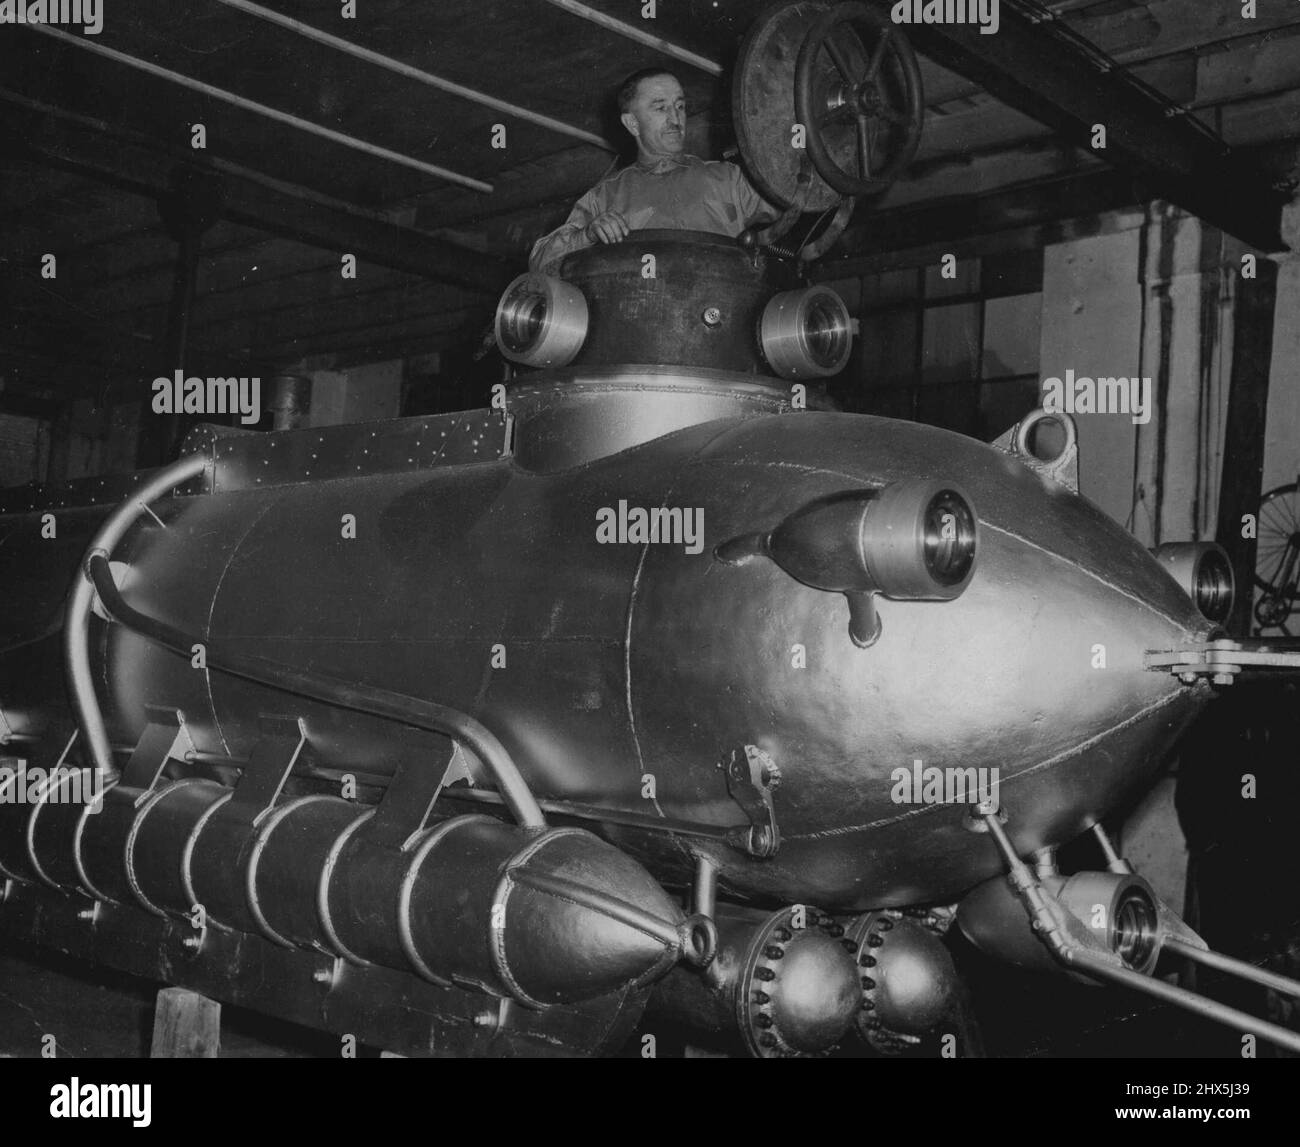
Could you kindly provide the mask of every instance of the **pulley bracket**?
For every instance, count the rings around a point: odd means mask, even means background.
[[[754,745],[745,745],[733,749],[719,761],[718,768],[723,769],[729,794],[750,820],[750,826],[731,830],[728,834],[728,843],[756,857],[768,858],[776,854],[780,846],[780,835],[772,796],[781,779],[780,770],[769,754]]]
[[[305,723],[301,718],[282,716],[262,716],[260,722],[261,736],[253,748],[225,815],[247,824],[257,824],[275,804],[306,743],[307,737]]]
[[[174,758],[183,760],[187,752],[194,752],[195,748],[187,729],[185,716],[182,710],[159,706],[146,706],[148,722],[123,770],[120,783],[122,791],[139,790],[133,802],[138,806],[147,798],[157,785],[169,760]]]
[[[1217,685],[1233,684],[1237,675],[1247,670],[1280,673],[1300,671],[1300,640],[1253,639],[1238,641],[1224,639],[1190,644],[1178,649],[1147,651],[1144,658],[1145,668],[1155,671],[1166,671],[1178,676],[1184,683],[1191,684],[1199,678],[1208,677]]]

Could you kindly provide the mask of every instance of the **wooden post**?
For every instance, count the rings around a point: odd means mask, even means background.
[[[1257,277],[1239,280],[1235,315],[1231,374],[1216,541],[1226,549],[1232,561],[1236,579],[1236,598],[1233,613],[1227,627],[1233,637],[1246,637],[1250,633],[1257,540],[1242,538],[1242,517],[1247,514],[1257,515],[1261,498],[1266,416],[1277,286],[1277,265],[1261,255],[1257,261]]]
[[[150,1058],[217,1058],[219,1054],[221,1004],[186,989],[172,987],[159,990],[157,998]]]

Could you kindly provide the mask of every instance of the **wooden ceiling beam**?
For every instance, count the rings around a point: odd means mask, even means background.
[[[352,253],[360,259],[495,296],[508,280],[511,268],[499,259],[461,247],[363,212],[321,202],[305,189],[291,190],[281,183],[273,187],[232,170],[233,165],[151,147],[139,140],[126,140],[109,123],[91,121],[46,105],[34,109],[22,95],[0,89],[0,136],[21,153],[57,168],[88,175],[138,194],[158,197],[168,193],[172,172],[179,163],[197,168],[222,185],[224,196],[223,218],[337,253]]]

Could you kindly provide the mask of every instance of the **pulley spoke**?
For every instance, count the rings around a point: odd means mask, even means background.
[[[887,49],[892,32],[892,27],[886,27],[882,29],[880,39],[873,52],[864,80],[868,81],[874,78],[883,61],[884,56]]]
[[[870,160],[871,142],[871,136],[869,120],[866,116],[858,116],[857,121],[857,126],[859,157],[859,173],[861,178],[871,178]]]
[[[825,41],[825,46],[835,66],[848,85],[853,86],[859,82],[856,77],[847,57],[844,53],[843,49],[835,40],[828,36]]]

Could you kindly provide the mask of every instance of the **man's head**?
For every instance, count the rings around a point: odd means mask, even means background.
[[[630,75],[620,89],[618,99],[622,123],[637,141],[639,157],[645,161],[681,154],[685,146],[686,133],[685,102],[682,86],[673,74],[659,69],[647,69]]]

